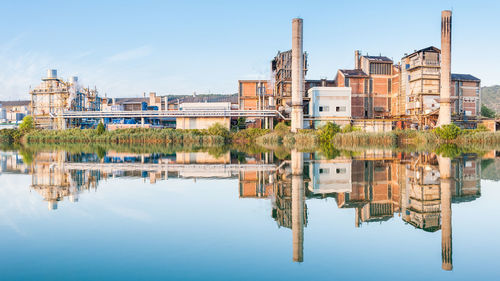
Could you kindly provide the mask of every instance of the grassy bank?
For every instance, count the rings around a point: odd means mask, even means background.
[[[90,129],[70,129],[66,130],[37,130],[27,133],[23,138],[25,143],[104,143],[127,144],[186,144],[201,145],[224,144],[227,138],[223,135],[216,135],[212,134],[207,130],[185,130],[163,129],[125,129],[110,131],[105,131],[100,133],[96,130]]]

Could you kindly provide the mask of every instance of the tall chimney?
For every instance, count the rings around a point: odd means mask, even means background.
[[[360,57],[359,50],[355,50],[355,67],[353,68],[357,69],[360,69]]]
[[[441,72],[440,101],[440,105],[438,125],[439,126],[451,124],[451,104],[452,102],[450,96],[451,72],[451,42],[452,20],[452,11],[446,10],[442,11],[441,20]]]
[[[303,102],[304,80],[304,67],[303,44],[303,20],[300,18],[296,18],[292,20],[292,106],[291,127],[291,131],[294,133],[303,128]]]

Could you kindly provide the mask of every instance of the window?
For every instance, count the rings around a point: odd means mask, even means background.
[[[330,173],[330,169],[326,168],[320,168],[319,170],[319,174],[328,174]]]
[[[368,92],[368,79],[364,79],[364,94],[367,94]]]
[[[336,170],[336,174],[345,174],[346,172],[346,168],[337,168]]]
[[[390,77],[388,80],[388,93],[391,94],[392,90],[392,80]]]
[[[350,82],[348,77],[346,77],[345,80],[345,87],[349,87],[350,86]]]
[[[329,106],[319,106],[319,112],[325,112],[329,111]]]
[[[344,106],[337,106],[336,108],[336,112],[345,112],[346,111],[346,107]]]
[[[373,79],[369,79],[369,93],[372,93],[373,91]]]

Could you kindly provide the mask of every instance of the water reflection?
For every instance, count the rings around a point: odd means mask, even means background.
[[[23,162],[22,158],[17,152],[1,152],[1,173],[29,173],[32,179],[30,188],[41,195],[51,210],[57,209],[59,202],[66,198],[73,202],[78,202],[79,194],[90,191],[96,191],[100,181],[120,177],[143,178],[151,183],[172,178],[196,179],[201,178],[233,178],[238,180],[240,198],[269,198],[272,205],[271,216],[279,227],[291,228],[292,234],[293,262],[304,262],[304,230],[308,221],[306,199],[334,197],[338,208],[354,208],[354,223],[357,228],[373,222],[383,223],[397,216],[404,222],[418,229],[429,232],[441,231],[442,270],[453,269],[452,238],[452,205],[475,200],[481,196],[481,173],[482,161],[494,160],[497,153],[493,151],[487,160],[471,154],[452,159],[431,153],[398,153],[386,150],[368,150],[354,155],[342,156],[329,160],[315,153],[304,153],[293,149],[288,160],[279,160],[270,152],[248,155],[232,151],[220,152],[215,155],[204,151],[192,152],[176,152],[172,154],[141,154],[110,151],[100,156],[93,153],[70,153],[62,151],[35,152],[29,164]]]

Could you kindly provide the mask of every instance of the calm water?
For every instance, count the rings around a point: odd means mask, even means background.
[[[97,153],[69,153],[58,149],[33,152],[2,151],[0,159],[0,280],[329,280],[499,280],[500,234],[498,219],[500,212],[500,158],[493,151],[482,156],[464,155],[454,159],[439,157],[431,153],[400,153],[378,150],[344,154],[329,160],[316,153],[263,153],[252,155],[234,151],[200,152],[175,152],[167,154],[137,154],[110,150]]]

